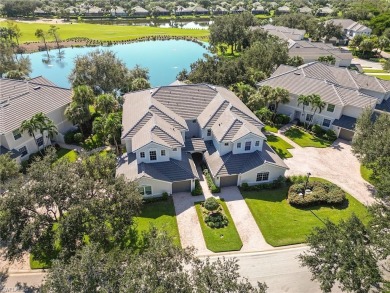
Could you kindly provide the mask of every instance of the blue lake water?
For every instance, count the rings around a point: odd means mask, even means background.
[[[175,81],[178,73],[183,69],[190,70],[190,64],[203,57],[203,53],[208,53],[207,49],[196,43],[182,40],[169,40],[165,41],[149,41],[103,47],[65,48],[61,50],[65,53],[60,61],[58,57],[58,50],[50,50],[51,59],[48,63],[46,52],[39,52],[28,54],[31,60],[32,70],[31,77],[35,77],[41,75],[52,81],[57,85],[63,87],[70,87],[68,77],[74,66],[74,60],[76,56],[85,54],[96,49],[111,50],[116,53],[116,56],[124,62],[129,68],[133,68],[136,64],[149,69],[150,81],[153,86],[158,86],[167,85]]]

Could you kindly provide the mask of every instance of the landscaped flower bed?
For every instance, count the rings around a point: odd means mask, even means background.
[[[307,206],[311,205],[324,204],[337,205],[341,204],[345,201],[346,195],[344,191],[341,188],[334,184],[329,182],[324,182],[315,181],[311,182],[308,182],[308,184],[302,183],[297,183],[290,186],[288,193],[288,201],[291,205],[300,206]]]
[[[228,225],[229,222],[226,216],[224,215],[223,210],[221,206],[215,198],[208,198],[205,202],[201,204],[202,208],[202,212],[204,221],[210,228],[222,228]]]

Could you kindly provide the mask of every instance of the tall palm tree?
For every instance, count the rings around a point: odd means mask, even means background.
[[[44,130],[46,133],[46,143],[44,140],[44,145],[46,146],[48,142],[48,139],[52,140],[54,137],[54,136],[58,134],[58,130],[56,126],[53,121],[49,119],[48,121],[47,119]]]
[[[73,95],[72,100],[79,105],[87,108],[90,106],[89,105],[93,104],[94,98],[94,94],[92,89],[91,88],[91,87],[85,85],[81,85],[74,88],[73,89]]]
[[[302,112],[304,115],[305,118],[305,106],[309,106],[311,102],[311,95],[300,95],[297,100],[298,102],[298,106],[302,105]]]
[[[114,112],[119,109],[119,104],[118,102],[112,94],[100,94],[96,99],[95,104],[96,110],[102,113],[107,114]]]
[[[107,136],[108,140],[113,140],[116,148],[117,155],[119,152],[118,140],[120,140],[120,136],[122,128],[122,122],[121,115],[118,113],[111,113],[107,116],[105,128],[107,129]]]
[[[280,103],[283,104],[289,103],[290,99],[288,90],[284,89],[285,88],[276,87],[273,91],[272,97],[272,101],[274,105],[274,112],[273,119],[275,119],[277,112],[278,107]]]
[[[313,114],[309,122],[310,126],[312,124],[314,117],[317,111],[319,111],[320,114],[324,108],[325,108],[326,104],[321,98],[318,94],[312,94],[311,97],[311,105],[313,113]]]
[[[20,129],[19,127],[20,132],[26,132],[32,137],[33,137],[35,143],[38,151],[39,151],[39,147],[36,139],[35,132],[39,130],[39,126],[37,125],[35,120],[31,118],[32,119],[26,120],[24,120],[21,124]]]
[[[85,124],[85,123],[89,121],[91,117],[89,109],[80,105],[75,102],[73,102],[66,108],[65,113],[65,115],[69,121],[70,120],[73,124],[78,124],[81,132],[84,137],[86,133]]]
[[[48,50],[46,38],[46,33],[41,29],[37,29],[35,33],[35,36],[40,39],[44,42],[45,48],[47,55],[48,59],[50,59],[50,56]]]

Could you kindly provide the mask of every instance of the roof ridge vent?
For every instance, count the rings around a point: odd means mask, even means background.
[[[301,73],[299,72],[294,72],[295,75],[301,75]]]
[[[35,90],[37,90],[41,88],[41,86],[36,86],[32,88]]]

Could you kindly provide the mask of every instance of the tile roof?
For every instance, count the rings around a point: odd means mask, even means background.
[[[268,24],[261,27],[252,27],[252,29],[256,29],[261,28],[265,30],[270,34],[278,37],[284,40],[301,40],[304,35],[305,35],[306,31],[304,30],[294,29],[286,27],[280,26],[276,26],[269,24]]]
[[[198,177],[195,165],[190,154],[183,152],[182,155],[182,160],[178,160],[172,159],[166,162],[152,163],[143,163],[137,164],[136,156],[135,153],[126,154],[121,157],[119,161],[119,165],[117,169],[117,175],[124,175],[131,180],[135,180],[144,177],[152,178],[163,181],[172,182],[193,179],[197,179]]]
[[[313,42],[301,40],[302,41],[289,41],[289,56],[300,56],[305,59],[317,60],[321,56],[326,56],[330,55],[334,56],[336,60],[352,60],[353,57],[351,51],[341,49],[330,44],[326,44],[321,42]]]
[[[371,29],[351,19],[331,19],[327,21],[327,23],[332,22],[336,25],[340,25],[341,26],[343,30],[350,30],[358,32],[361,31],[367,30],[371,31]]]
[[[338,119],[334,120],[333,125],[336,126],[350,130],[354,130],[355,128],[356,123],[357,119],[349,116],[343,115]]]
[[[29,81],[0,78],[0,134],[4,134],[12,131],[20,127],[22,121],[29,119],[35,114],[40,112],[47,114],[57,109],[70,103],[72,94],[70,89],[63,88],[56,86],[51,82],[42,77],[38,77]]]
[[[268,144],[264,143],[262,152],[256,151],[251,153],[239,154],[235,154],[235,155],[231,152],[221,157],[211,141],[206,141],[207,150],[204,154],[205,159],[210,170],[213,176],[222,176],[240,174],[247,172],[265,163],[271,164],[287,169],[289,168],[286,165],[273,151]]]
[[[201,138],[191,138],[185,140],[185,148],[182,150],[185,152],[202,152],[206,150],[206,148],[204,140]]]

